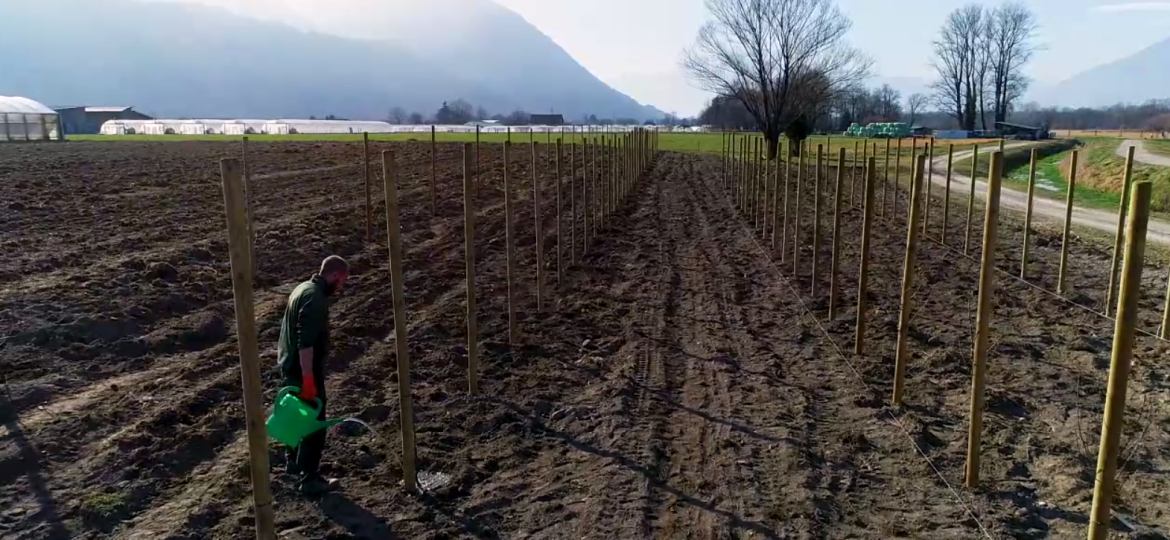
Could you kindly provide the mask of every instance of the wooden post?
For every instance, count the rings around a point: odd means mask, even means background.
[[[544,242],[543,227],[543,217],[541,209],[540,198],[541,193],[538,170],[538,142],[534,141],[530,142],[532,155],[533,204],[534,208],[537,288],[536,293],[537,311],[543,311],[543,297],[544,283],[543,268],[544,256],[543,247]]]
[[[263,403],[259,354],[254,310],[252,274],[253,262],[249,260],[249,241],[245,209],[245,195],[240,164],[237,159],[222,159],[220,164],[229,242],[229,253],[236,319],[238,348],[241,364],[242,382],[250,463],[250,470],[257,539],[272,539],[276,538],[274,513],[269,483],[268,438],[265,424],[265,408]]]
[[[841,235],[842,193],[845,166],[846,150],[843,146],[839,151],[838,156],[836,184],[834,189],[832,249],[830,272],[830,295],[828,313],[829,320],[835,319],[839,293],[838,268],[841,244]]]
[[[798,278],[799,264],[800,237],[801,213],[801,201],[803,177],[805,171],[805,167],[804,163],[807,150],[802,140],[800,155],[798,159],[798,166],[796,182],[796,194],[794,220],[793,269],[793,276]]]
[[[849,175],[849,206],[854,206],[858,205],[858,157],[861,145],[861,141],[853,140],[853,158],[849,159],[849,163],[851,171],[851,175]]]
[[[365,208],[366,228],[365,232],[367,241],[372,240],[372,192],[370,176],[369,141],[368,136],[368,132],[363,132],[363,170],[362,170],[365,187]]]
[[[1127,157],[1124,169],[1124,184],[1122,196],[1118,211],[1118,223],[1111,263],[1104,309],[1105,316],[1110,315],[1116,287],[1122,246],[1124,239],[1126,213],[1132,180],[1132,175],[1136,146],[1129,146],[1127,153]]]
[[[589,244],[589,240],[596,238],[599,216],[598,180],[599,164],[598,141],[595,136],[589,143],[591,148],[590,179],[589,195],[587,198],[587,216],[591,221],[591,225],[587,227],[589,236],[586,242],[587,249]]]
[[[241,160],[243,172],[246,196],[245,209],[247,220],[247,224],[249,235],[249,264],[255,265],[255,239],[254,200],[254,188],[251,177],[251,171],[248,165],[248,136],[242,137],[242,145]],[[254,277],[256,268],[254,266],[250,269]]]
[[[415,429],[414,425],[411,389],[410,365],[407,344],[407,326],[402,268],[403,258],[398,200],[395,156],[393,151],[382,151],[383,176],[386,199],[387,225],[395,331],[401,433],[403,448],[402,466],[404,483],[406,491],[414,493],[417,489]],[[511,276],[509,272],[509,286],[511,283]],[[511,253],[509,244],[509,263]]]
[[[1170,281],[1168,281],[1166,297],[1165,296],[1162,321],[1159,334],[1159,337],[1164,340],[1170,339]]]
[[[504,170],[503,174],[505,207],[505,223],[506,231],[505,240],[507,268],[506,274],[507,281],[509,344],[514,346],[519,343],[518,326],[516,318],[515,285],[514,227],[513,223],[512,192],[510,182],[510,165],[511,141],[505,141],[503,151]]]
[[[1003,152],[996,152],[991,157],[986,204],[976,318],[976,331],[973,355],[973,372],[969,416],[969,431],[965,478],[967,487],[974,488],[979,484],[980,459],[982,430],[982,415],[984,404],[984,392],[986,376],[986,362],[990,347],[989,338],[990,321],[993,309],[992,297],[994,293],[995,255],[998,237],[998,220],[1000,201],[1000,190],[1003,171]]]
[[[773,186],[772,195],[772,208],[771,251],[775,252],[777,248],[777,242],[778,236],[784,233],[779,231],[781,222],[780,207],[781,200],[780,193],[780,157],[782,148],[778,140],[777,147],[777,153],[774,160],[773,177],[772,182]]]
[[[576,166],[576,143],[571,141],[570,148],[570,176],[569,180],[570,206],[570,265],[574,267],[577,263],[577,225]]]
[[[866,319],[870,249],[870,234],[874,216],[876,173],[876,156],[870,156],[867,160],[863,198],[863,214],[861,248],[855,336],[855,345],[854,354],[859,355],[864,354],[864,339],[866,328]]]
[[[430,156],[431,166],[430,189],[432,215],[437,215],[436,174],[436,129],[433,124],[431,127],[431,135]]]
[[[926,174],[927,176],[925,185],[926,191],[924,202],[923,224],[922,227],[924,237],[929,229],[930,215],[930,211],[932,199],[933,171],[933,143],[929,141],[925,141],[924,146],[924,152],[927,157],[926,166]]]
[[[821,200],[821,186],[823,182],[824,168],[824,146],[818,144],[813,180],[814,184],[813,229],[812,264],[810,280],[810,295],[815,297],[817,293],[817,283],[819,275],[819,260],[821,240],[820,214]]]
[[[900,168],[902,145],[902,139],[899,137],[896,149],[895,166],[895,176],[894,181],[891,187],[892,191],[891,218],[896,220],[898,213],[898,195],[900,187]]]
[[[555,160],[556,172],[555,181],[556,209],[555,213],[556,219],[556,226],[555,228],[557,237],[556,250],[557,272],[556,271],[557,283],[559,286],[562,280],[564,263],[563,251],[564,243],[562,209],[562,183],[563,179],[562,172],[562,138],[556,139],[556,155]]]
[[[954,143],[948,144],[947,170],[946,173],[944,197],[943,212],[943,222],[940,240],[942,244],[946,245],[947,233],[949,225],[949,213],[950,205],[949,205],[951,190],[952,170],[954,154]]]
[[[758,231],[760,224],[760,199],[759,192],[761,181],[760,146],[761,138],[754,137],[753,167],[752,182],[752,191],[749,204],[749,209],[752,215],[753,231]]]
[[[1139,181],[1133,188],[1124,263],[1121,278],[1121,283],[1105,406],[1088,536],[1089,540],[1106,540],[1111,526],[1111,509],[1119,450],[1119,444],[1123,429],[1127,389],[1132,357],[1141,284],[1152,183]]]
[[[883,178],[882,195],[882,200],[880,205],[878,214],[882,217],[886,217],[886,201],[888,200],[888,196],[890,180],[890,171],[891,163],[889,155],[891,152],[891,139],[887,138],[884,158],[885,173]]]
[[[1033,212],[1033,206],[1035,190],[1035,180],[1038,154],[1036,149],[1031,150],[1028,181],[1025,222],[1021,260],[1020,279],[1027,280],[1027,269],[1029,258],[1029,252],[1030,236]]]
[[[473,396],[478,395],[478,338],[474,239],[475,233],[474,217],[475,213],[474,182],[472,174],[474,167],[472,160],[473,147],[471,143],[464,143],[464,199],[466,279],[467,307],[467,366],[469,394]]]
[[[479,170],[480,158],[480,136],[481,128],[477,125],[475,128],[475,143],[474,150],[473,173],[474,196],[478,201],[480,189],[480,175]]]
[[[1070,178],[1068,184],[1068,191],[1066,201],[1066,206],[1065,221],[1063,230],[1061,251],[1057,287],[1057,294],[1063,294],[1066,290],[1066,285],[1067,263],[1069,250],[1071,239],[1071,227],[1075,193],[1075,189],[1079,152],[1078,150],[1074,150],[1072,154]]]
[[[910,179],[910,215],[908,219],[906,248],[904,261],[896,351],[892,402],[893,406],[900,406],[902,402],[906,364],[909,362],[908,337],[909,324],[914,283],[914,274],[921,208],[921,195],[922,185],[925,180],[925,155],[915,157],[914,170]]]
[[[792,161],[790,157],[786,155],[785,164],[785,170],[783,182],[783,194],[782,201],[783,209],[782,224],[780,236],[780,259],[782,263],[785,260],[788,252],[787,248],[789,224],[789,201],[788,203],[790,189],[789,184],[791,176],[791,165]],[[792,142],[790,139],[788,151],[790,155]]]
[[[971,230],[975,203],[975,190],[977,171],[977,164],[979,160],[979,147],[977,143],[974,147],[974,153],[972,159],[971,173],[969,178],[970,182],[970,187],[966,225],[964,240],[963,254],[966,255],[969,253],[971,234]]]

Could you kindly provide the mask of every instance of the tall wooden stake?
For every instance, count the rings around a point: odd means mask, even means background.
[[[791,165],[792,161],[790,155],[792,151],[791,147],[792,142],[790,139],[789,144],[788,154],[785,154],[785,169],[783,181],[782,212],[782,225],[780,235],[780,258],[781,262],[786,261],[789,224],[789,194],[790,190],[789,186],[791,175]]]
[[[366,240],[372,240],[372,190],[370,176],[369,141],[367,132],[363,132],[363,167],[362,171],[365,187],[365,200]]]
[[[801,205],[803,177],[805,170],[805,157],[807,153],[806,146],[802,140],[800,155],[798,161],[798,166],[796,182],[796,194],[794,220],[793,267],[793,276],[798,278],[799,266],[800,235],[801,215]]]
[[[986,363],[990,345],[988,336],[993,308],[992,298],[994,293],[995,255],[998,237],[998,220],[1000,201],[1000,190],[1003,171],[1003,152],[997,152],[992,155],[988,180],[984,226],[984,235],[981,259],[976,319],[976,331],[973,355],[973,365],[972,390],[969,414],[969,432],[965,479],[967,487],[974,488],[979,484],[980,459],[986,370]]]
[[[569,180],[570,206],[570,265],[574,267],[577,263],[577,214],[576,159],[576,142],[570,143],[570,176]]]
[[[886,217],[886,201],[888,200],[888,196],[890,181],[890,168],[892,164],[890,158],[892,140],[887,138],[884,159],[885,173],[883,178],[882,193],[882,200],[879,209],[879,215],[882,217]]]
[[[1027,268],[1029,260],[1029,254],[1030,236],[1033,212],[1033,206],[1035,190],[1035,180],[1038,154],[1036,149],[1031,150],[1028,181],[1025,222],[1021,259],[1020,278],[1026,280],[1027,278]]]
[[[536,269],[537,287],[536,291],[537,311],[543,311],[544,276],[543,272],[544,260],[544,248],[543,217],[540,200],[541,192],[538,170],[538,142],[534,140],[530,142],[532,154],[533,205],[534,209],[536,260]]]
[[[1110,315],[1117,283],[1117,277],[1124,238],[1126,215],[1131,184],[1135,152],[1136,148],[1130,145],[1127,152],[1127,157],[1124,170],[1124,184],[1122,196],[1118,211],[1118,223],[1111,263],[1104,309],[1105,316]]]
[[[977,173],[977,164],[979,160],[979,147],[977,143],[974,147],[970,177],[970,189],[968,201],[968,207],[963,251],[964,255],[969,254],[972,224],[974,212],[975,200],[975,189]]]
[[[923,223],[922,227],[924,236],[928,234],[930,219],[930,212],[932,200],[933,170],[933,155],[934,145],[930,140],[924,142],[924,152],[927,157],[926,166],[926,173],[927,177],[925,185],[926,193],[924,200],[924,206]]]
[[[276,538],[274,514],[269,482],[268,440],[264,417],[265,411],[261,389],[260,363],[254,312],[252,274],[253,262],[249,260],[249,240],[245,209],[245,193],[240,162],[235,159],[222,159],[220,164],[229,242],[229,253],[236,319],[238,348],[240,357],[244,403],[250,462],[250,470],[257,539],[268,540]]]
[[[255,231],[254,208],[254,188],[251,177],[251,171],[248,165],[248,136],[242,137],[242,151],[241,160],[242,164],[246,196],[245,207],[249,237],[249,264],[255,264]],[[251,267],[251,271],[254,276],[255,273],[255,267]]]
[[[900,137],[897,144],[894,171],[895,169],[895,176],[894,181],[891,187],[892,191],[892,201],[891,218],[895,220],[898,216],[898,195],[900,188],[900,169],[902,146],[902,140]]]
[[[842,192],[845,170],[846,149],[841,147],[838,154],[836,183],[834,191],[832,249],[830,272],[830,295],[828,313],[829,320],[835,320],[839,294],[838,267],[841,245]]]
[[[1170,339],[1170,280],[1168,280],[1167,291],[1164,303],[1163,314],[1159,335],[1160,338],[1164,340]]]
[[[858,170],[857,159],[859,155],[860,145],[860,141],[855,141],[854,150],[850,163],[851,163],[851,187],[849,200],[849,204],[851,207],[856,205],[856,201],[857,175]]]
[[[863,197],[863,214],[861,248],[855,336],[855,355],[864,355],[864,339],[866,328],[866,319],[870,250],[870,235],[874,216],[876,173],[876,157],[872,156],[867,159]]]
[[[503,152],[504,170],[503,174],[505,206],[505,223],[506,233],[505,237],[506,247],[508,313],[509,337],[509,345],[516,346],[519,341],[518,325],[516,317],[515,286],[515,275],[514,232],[511,183],[510,178],[510,165],[511,141],[505,141]]]
[[[476,294],[475,254],[474,247],[475,230],[474,219],[475,213],[474,180],[472,175],[474,167],[472,159],[473,147],[472,143],[464,143],[464,202],[465,236],[466,280],[467,306],[467,353],[468,385],[470,396],[478,395],[478,336]]]
[[[1076,178],[1077,174],[1078,158],[1079,151],[1074,150],[1072,154],[1070,175],[1068,185],[1068,191],[1066,201],[1066,209],[1062,240],[1060,260],[1057,287],[1057,294],[1063,294],[1066,290],[1066,284],[1067,264],[1069,249],[1071,241],[1071,228],[1074,203]]]
[[[398,203],[396,165],[394,151],[382,151],[382,159],[384,186],[386,197],[387,227],[392,286],[392,299],[394,315],[401,432],[403,451],[402,465],[404,486],[408,492],[415,492],[417,488],[415,431],[412,406],[410,366],[407,344],[407,326],[402,268],[403,268],[403,249],[401,239],[400,219]]]
[[[915,157],[914,171],[910,180],[910,214],[907,226],[907,242],[904,262],[896,352],[892,402],[895,407],[901,405],[904,391],[905,367],[909,361],[908,334],[914,283],[914,274],[921,208],[921,197],[922,185],[925,181],[925,167],[926,155]]]
[[[557,280],[557,284],[561,285],[564,263],[563,251],[564,243],[562,209],[562,183],[563,179],[562,172],[562,138],[556,139],[556,156],[555,161],[556,173],[555,180],[556,209],[555,213],[556,219],[556,226],[555,228],[557,237],[556,252],[557,270],[556,274]]]
[[[813,179],[814,185],[813,230],[812,263],[812,272],[810,278],[810,294],[815,297],[817,293],[817,283],[819,275],[819,260],[821,240],[820,214],[821,200],[821,186],[823,182],[824,168],[824,150],[823,145],[818,145]]]
[[[1138,182],[1133,188],[1123,270],[1117,314],[1097,467],[1093,501],[1089,526],[1088,540],[1106,540],[1111,528],[1111,509],[1119,450],[1119,444],[1123,429],[1128,379],[1130,371],[1138,311],[1152,184],[1148,182]]]
[[[430,198],[432,215],[437,215],[437,206],[436,183],[437,170],[436,165],[436,128],[432,124],[431,129],[430,162],[431,160],[430,193]]]
[[[954,144],[948,144],[948,151],[943,208],[943,221],[942,230],[940,238],[941,243],[946,245],[947,233],[949,226],[949,218],[952,172],[954,153]]]

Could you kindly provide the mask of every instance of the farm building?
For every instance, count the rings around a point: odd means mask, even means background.
[[[95,106],[78,106],[74,107],[58,107],[54,109],[60,115],[62,126],[66,134],[99,134],[104,123],[114,120],[151,120],[150,116],[134,111],[132,106],[99,107]]]
[[[101,126],[100,133],[106,135],[161,134],[202,135],[232,135],[265,134],[281,135],[296,134],[341,134],[374,133],[392,133],[398,131],[387,122],[375,121],[313,120],[287,119],[268,120],[254,119],[151,119],[149,120],[113,120],[106,122]]]
[[[58,114],[50,108],[40,103],[30,99],[21,97],[0,96],[0,142],[17,141],[62,140]]]
[[[565,124],[565,122],[562,114],[531,114],[529,118],[529,124],[532,125],[555,126],[560,126]]]

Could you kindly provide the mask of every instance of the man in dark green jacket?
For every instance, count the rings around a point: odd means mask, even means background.
[[[282,322],[279,346],[279,362],[284,386],[300,387],[299,398],[311,402],[320,401],[319,420],[326,419],[325,368],[329,345],[329,298],[341,293],[349,273],[347,261],[337,256],[330,256],[323,261],[318,274],[296,287],[290,295]],[[337,480],[322,478],[319,467],[326,440],[325,430],[320,430],[306,437],[296,449],[290,449],[288,470],[300,475],[298,489],[305,494],[318,494],[336,487]]]

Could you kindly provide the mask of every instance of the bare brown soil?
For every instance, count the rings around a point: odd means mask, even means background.
[[[843,219],[842,308],[836,321],[826,321],[828,242],[823,243],[819,294],[808,295],[811,248],[804,248],[799,275],[744,224],[719,186],[720,163],[714,157],[663,154],[607,229],[557,282],[554,174],[541,144],[537,176],[543,188],[549,311],[536,313],[531,147],[517,144],[513,158],[523,347],[507,347],[501,146],[483,145],[476,246],[482,348],[481,397],[466,396],[461,148],[440,144],[438,216],[430,213],[428,144],[377,143],[398,153],[410,344],[420,470],[448,475],[450,482],[416,497],[400,488],[396,370],[380,169],[374,166],[375,236],[364,239],[363,191],[356,144],[252,144],[257,234],[256,307],[268,401],[276,391],[275,344],[286,294],[328,253],[347,256],[355,274],[332,310],[334,348],[328,381],[332,416],[357,416],[374,426],[378,438],[344,426],[332,431],[325,467],[345,488],[318,500],[297,496],[276,446],[271,453],[278,528],[283,538],[980,538],[1083,538],[1089,508],[1113,323],[1002,275],[997,281],[981,488],[961,488],[977,264],[932,241],[921,244],[905,407],[889,407],[905,228],[898,219],[881,219],[875,227],[867,356],[851,356],[861,212],[850,208]],[[248,538],[254,533],[218,160],[240,149],[217,143],[72,143],[0,146],[0,224],[5,257],[0,262],[0,367],[6,380],[0,426],[0,538]],[[1137,343],[1125,433],[1116,538],[1165,538],[1170,520],[1170,430],[1165,343],[1143,336]],[[1079,241],[1073,246],[1071,299],[1094,308],[1102,301],[1108,261],[1105,251]],[[1033,249],[1032,282],[1053,289],[1059,237],[1042,230]],[[1149,267],[1145,275],[1142,326],[1157,329],[1165,272]],[[1004,223],[1000,267],[1018,273],[1020,227]],[[949,241],[961,249],[963,206],[954,206]]]

